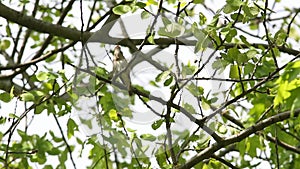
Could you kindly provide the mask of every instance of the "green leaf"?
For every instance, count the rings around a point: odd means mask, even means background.
[[[0,100],[7,103],[11,101],[12,97],[13,98],[11,94],[6,92],[4,92],[0,94]]]
[[[129,12],[130,10],[131,12],[131,7],[128,5],[119,5],[113,8],[113,12],[118,15],[122,15]]]
[[[45,165],[43,169],[53,169],[52,165]]]
[[[148,94],[146,95],[150,95],[150,91],[144,89],[144,87],[138,85],[134,85],[135,88],[142,92]],[[143,98],[146,99],[148,98]],[[157,85],[156,87],[158,87]]]
[[[173,38],[178,37],[183,35],[185,31],[185,28],[181,25],[177,23],[172,23],[170,24],[169,24],[164,27],[159,28],[158,33],[159,35],[164,36],[170,37]]]
[[[46,62],[49,63],[56,59],[57,58],[57,54],[55,54],[45,59]]]
[[[140,137],[141,139],[149,141],[155,141],[156,139],[156,137],[154,135],[150,134],[142,134]]]
[[[161,126],[164,120],[162,119],[160,119],[156,121],[151,125],[152,129],[156,130],[157,129]]]
[[[230,29],[226,36],[225,40],[228,42],[231,42],[233,38],[237,35],[237,30],[235,29]]]
[[[25,132],[19,129],[17,129],[17,132],[22,139],[23,140],[27,140],[28,136]]]
[[[257,54],[259,53],[255,50],[253,49],[251,49],[247,51],[246,54],[248,59],[250,59],[255,58],[256,54]]]
[[[281,82],[277,90],[278,91],[277,94],[274,99],[274,105],[275,107],[280,104],[282,103],[292,95],[291,90],[295,89],[298,86],[295,83],[297,80],[293,82],[288,83],[290,82],[286,81]]]
[[[243,6],[243,10],[248,17],[253,17],[258,15],[259,13],[259,8],[255,6],[245,6],[247,5]]]
[[[227,55],[221,55],[225,58],[224,59],[231,63],[234,63],[235,59],[236,61],[239,54],[240,54],[239,50],[235,47],[234,48],[230,48],[227,53]]]
[[[43,81],[47,79],[48,77],[48,73],[44,72],[42,72],[38,73],[39,74],[35,77],[40,81]]]
[[[230,16],[232,20],[236,20],[238,22],[244,22],[245,20],[244,15],[242,15],[238,13],[234,13],[230,15]]]
[[[259,28],[259,24],[256,23],[256,21],[251,21],[249,27],[251,30],[257,30]]]
[[[249,47],[251,46],[249,42],[248,42],[246,37],[242,35],[239,36],[242,42]]]
[[[140,7],[133,4],[129,5],[131,6],[131,12],[133,13],[137,11],[139,8],[140,10]]]
[[[170,76],[166,81],[165,79],[164,86],[168,86],[172,83],[173,79],[173,76]]]
[[[158,84],[154,81],[152,80],[148,83],[151,85],[157,87],[159,87],[159,85],[156,85]]]
[[[9,113],[9,118],[14,118],[19,119],[19,116],[15,115],[17,114]]]
[[[247,63],[249,59],[248,58],[246,54],[242,53],[238,55],[236,60],[238,64],[242,64]]]
[[[162,17],[162,21],[165,27],[166,26],[170,24],[172,24],[172,20],[171,22],[168,18],[165,17]]]
[[[250,108],[249,114],[253,116],[254,117],[259,117],[265,110],[265,104],[261,103],[256,103],[256,105],[255,103],[251,109]]]
[[[252,157],[256,157],[256,152],[258,147],[259,149],[260,145],[260,141],[258,136],[254,136],[252,137],[251,137],[248,139],[249,147],[247,147],[247,151],[250,156]]]
[[[57,148],[53,148],[48,151],[46,152],[50,155],[58,155],[62,152]]]
[[[14,97],[14,87],[13,85],[10,91],[10,96],[11,98]]]
[[[77,130],[78,132],[78,126],[73,119],[70,118],[67,123],[67,131],[68,135],[67,133],[69,139],[74,135],[74,131]]]
[[[90,129],[94,128],[93,127],[92,124],[92,120],[90,119],[81,118],[79,117],[80,122],[86,126]]]
[[[193,35],[197,38],[198,41],[197,42],[195,46],[194,53],[196,53],[201,50],[201,51],[205,49],[210,46],[213,46],[210,44],[212,44],[211,40],[210,40],[208,35],[204,33],[199,29],[198,28],[196,23],[193,23],[192,28]]]
[[[126,107],[121,110],[122,115],[121,113],[122,117],[127,117],[132,118],[133,117],[132,112],[132,110],[130,108]]]
[[[300,73],[300,61],[296,61],[298,62],[292,62],[288,63],[287,67],[286,67],[284,72],[281,76],[281,79],[285,81],[288,80],[286,81],[290,82],[298,78]]]
[[[44,83],[42,84],[45,90],[43,91],[48,91],[53,90],[53,84],[51,83]]]
[[[184,63],[181,64],[182,68],[182,76],[185,77],[188,75],[193,75],[195,72],[197,68],[196,66],[191,64],[189,60],[187,65],[182,64]]]
[[[255,68],[254,64],[249,63],[245,65],[244,68],[244,75],[248,75],[253,72],[254,68]]]
[[[217,25],[219,21],[219,18],[221,14],[220,15],[219,13],[215,15],[212,20],[210,24],[209,25],[210,28],[215,28]]]
[[[300,61],[295,61],[297,62],[293,62],[289,64],[290,66],[290,68],[300,68]]]
[[[168,4],[174,4],[176,1],[177,0],[167,0]]]
[[[229,4],[226,4],[224,8],[223,7],[223,12],[226,14],[232,13],[233,11],[237,10],[237,9]]]
[[[68,155],[68,151],[66,148],[65,151],[63,151],[60,155],[59,159],[60,163],[60,168],[66,168],[65,165],[66,160],[67,160]]]
[[[136,2],[138,3],[134,4],[140,8],[143,8],[147,5],[145,3],[141,2]]]
[[[183,108],[187,110],[190,114],[196,114],[196,112],[193,106],[187,103],[184,103],[183,106]]]
[[[212,65],[212,68],[218,70],[222,71],[221,72],[225,70],[225,69],[228,65],[229,63],[225,60],[221,59],[217,59],[219,60],[214,61]]]
[[[227,130],[226,126],[222,125],[221,124],[218,128],[218,132],[220,132],[222,134],[226,134],[228,130]]]
[[[294,117],[295,109],[300,108],[300,96],[299,96],[294,99],[292,100],[295,100],[291,102],[291,107],[290,105],[291,109],[291,117]]]
[[[96,67],[95,69],[95,73],[99,76],[106,78],[108,78],[108,73],[106,69],[101,67]]]
[[[231,65],[230,68],[230,72],[229,77],[232,79],[239,79],[239,76],[238,65]]]
[[[276,39],[276,44],[279,46],[283,45],[285,42],[285,38],[288,36],[286,32],[284,32],[286,31],[281,29],[277,32],[276,33],[274,39]]]
[[[253,16],[257,16],[258,15],[260,10],[259,9],[258,7],[254,6],[250,6],[249,9],[250,7],[250,12]]]
[[[166,70],[168,71],[165,71],[157,75],[157,77],[155,79],[156,82],[160,82],[166,79],[169,75],[171,71],[170,70]]]
[[[153,35],[150,35],[147,39],[149,43],[154,44],[155,44],[154,37]]]
[[[201,4],[204,3],[204,0],[193,0],[193,3],[197,4]]]
[[[155,153],[155,157],[157,162],[159,165],[160,166],[162,166],[167,165],[165,153],[165,149],[161,146],[159,147],[158,148]]]
[[[57,137],[55,136],[54,132],[50,130],[49,132],[52,137],[52,140],[56,142],[57,143],[64,141],[63,140],[63,138]]]
[[[239,152],[240,152],[241,156],[244,156],[246,151],[245,139],[243,139],[243,140],[237,143],[237,147]]]
[[[6,39],[2,40],[1,39],[0,46],[0,50],[4,51],[5,50],[9,48],[10,46],[10,41]]]
[[[41,112],[47,109],[47,104],[45,103],[43,103],[37,106],[36,107],[34,110],[34,113],[37,114],[43,113]]]
[[[201,86],[197,86],[193,83],[190,83],[187,87],[187,89],[193,96],[198,97],[202,95],[203,95],[204,91],[204,90]]]
[[[113,100],[112,95],[111,93],[105,93],[104,96],[101,97],[100,102],[101,106],[105,112],[108,112],[112,109],[116,109],[115,105],[115,101]]]
[[[24,93],[20,95],[21,100],[24,101],[34,101],[35,99],[34,95],[32,93],[26,92],[28,93]]]
[[[243,1],[242,3],[242,0],[226,0],[226,3],[230,5],[236,7],[240,7],[238,6],[242,5]]]
[[[109,116],[111,120],[115,121],[115,122],[119,120],[119,118],[116,110],[115,109],[111,109],[109,112]]]
[[[10,120],[6,117],[0,116],[0,125],[2,125],[6,123],[8,121],[6,120]],[[1,131],[0,133],[0,139],[4,138],[3,137],[3,133]]]
[[[147,7],[149,5],[158,5],[158,2],[154,0],[148,0],[146,3]]]
[[[197,41],[196,45],[195,46],[194,53],[196,53],[203,50],[204,48],[202,46],[202,42],[201,41]]]
[[[201,12],[199,14],[199,19],[200,19],[199,23],[200,25],[204,25],[206,23],[207,19],[205,15]]]
[[[239,9],[239,6],[242,5],[243,2],[240,0],[226,0],[226,4],[224,8],[223,9],[224,13],[227,14],[231,13]]]
[[[150,16],[149,12],[143,11],[141,14],[141,18],[144,19],[146,19],[150,17],[151,15]]]

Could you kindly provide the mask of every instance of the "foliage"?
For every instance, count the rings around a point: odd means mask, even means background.
[[[287,1],[257,0],[253,1],[231,0],[213,2],[201,0],[164,0],[84,1],[51,1],[47,2],[24,0],[0,2],[0,107],[0,168],[7,168],[94,168],[253,168],[268,165],[269,168],[298,168],[300,159],[300,101],[299,18],[300,7],[291,7]],[[127,67],[131,72],[133,95],[129,95],[126,87],[119,79],[113,77],[112,66],[113,49],[117,44],[121,46],[129,63]],[[136,28],[144,26],[147,28],[140,33],[125,29],[126,17],[139,16],[142,21],[151,20],[144,25],[135,24]],[[135,121],[141,117],[148,123],[139,129],[140,121]],[[101,50],[105,55],[106,59],[97,56]],[[144,80],[141,85],[136,79],[137,77]],[[143,35],[131,36],[130,32]],[[139,65],[147,62],[146,68]],[[119,25],[119,29],[113,29],[115,25]],[[124,17],[124,24],[119,20]]]

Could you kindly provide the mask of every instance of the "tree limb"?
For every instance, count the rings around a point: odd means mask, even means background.
[[[33,18],[33,17],[25,15],[21,13],[6,6],[0,2],[0,16],[10,21],[26,27],[35,31],[44,33],[48,33],[52,35],[61,37],[75,41],[80,41],[81,36],[81,32],[78,30],[54,24]],[[90,42],[97,42],[111,44],[115,44],[117,43],[124,46],[127,46],[126,40],[129,40],[125,38],[118,38],[110,37],[106,31],[106,35],[103,33],[98,33],[103,31],[99,31],[94,34],[93,32],[83,32],[83,41],[85,42],[89,41]],[[170,38],[158,38],[153,41],[159,45],[166,45],[175,44],[175,40]],[[282,52],[290,54],[295,56],[300,53],[298,50],[293,49],[282,46],[278,46],[278,49]],[[195,40],[189,40],[182,38],[178,38],[178,44],[183,45],[194,46],[197,41]],[[223,45],[226,49],[234,47],[243,48],[250,48],[245,44],[227,43]],[[257,48],[261,46],[265,48],[269,48],[269,44],[253,43],[252,42],[251,46]],[[132,39],[132,44],[138,45],[142,43],[144,39]],[[112,17],[109,21],[113,21],[113,19],[118,19],[118,17]],[[153,45],[147,41],[146,40],[145,45]],[[116,15],[112,13],[111,15]],[[107,24],[110,22],[106,22]]]
[[[62,37],[67,39],[71,39],[75,41],[79,41],[80,39],[81,32],[75,29],[64,27],[60,25],[53,24],[40,20],[33,18],[35,17],[28,16],[10,8],[1,3],[0,4],[0,16],[10,21],[18,24],[33,30],[44,33],[48,33],[57,36]],[[84,32],[84,39],[82,40],[86,41],[92,34],[91,32]]]
[[[268,118],[244,130],[237,135],[224,140],[224,141],[216,143],[212,145],[208,148],[199,153],[192,158],[183,165],[178,168],[180,169],[184,169],[193,167],[195,165],[201,161],[205,159],[210,158],[213,154],[214,153],[222,148],[226,147],[226,146],[240,141],[244,139],[252,134],[276,123],[287,119],[291,117],[292,112],[291,111],[287,111],[275,115]],[[298,109],[294,111],[294,117],[298,117],[300,113],[300,109]]]

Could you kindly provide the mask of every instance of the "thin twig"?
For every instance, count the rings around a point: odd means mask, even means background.
[[[145,44],[145,43],[150,36],[152,35],[152,31],[154,30],[154,26],[155,26],[159,16],[162,9],[163,0],[159,0],[159,3],[157,12],[155,16],[152,24],[149,30],[149,32],[144,39],[141,44],[138,50],[141,51],[143,47]]]
[[[269,46],[269,47],[271,51],[272,56],[274,61],[274,63],[277,69],[279,68],[278,65],[277,61],[273,48],[274,45],[272,44],[275,42],[272,42],[269,36],[269,32],[266,24],[267,22],[267,18],[266,20],[267,16],[268,2],[268,0],[266,0],[265,3],[265,7],[263,11],[264,11],[264,16],[263,23],[265,31],[265,33]]]
[[[55,113],[52,113],[53,116],[55,120],[61,134],[63,140],[66,145],[70,158],[71,161],[74,168],[76,169],[76,165],[72,155],[72,150],[69,144],[68,143],[67,139],[65,138],[61,125],[58,120],[58,118],[57,118]]]

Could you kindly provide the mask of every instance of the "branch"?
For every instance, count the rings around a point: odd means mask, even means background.
[[[211,136],[213,137],[216,142],[222,142],[223,140],[223,138],[221,137],[215,132],[205,125],[205,122],[207,118],[201,119],[200,120],[195,117],[189,112],[184,108],[172,102],[168,101],[168,102],[159,97],[156,97],[151,95],[151,99],[149,94],[145,92],[141,91],[136,88],[132,87],[132,92],[138,95],[145,97],[149,99],[154,100],[164,105],[171,107],[180,111],[191,121],[198,125],[200,127],[207,133]],[[67,63],[71,66],[78,70],[86,73],[97,78],[100,81],[102,81],[109,84],[112,84],[112,81],[103,77],[102,77],[91,71],[90,70],[81,68],[74,65],[70,63]],[[115,82],[114,85],[119,88],[123,90],[127,90],[127,89],[123,84]]]
[[[289,150],[298,154],[300,154],[300,149],[296,147],[290,145],[276,138],[266,135],[267,140],[268,140],[273,143],[276,144],[277,144],[287,150]]]
[[[75,169],[76,169],[76,165],[74,160],[73,157],[72,153],[72,149],[69,144],[65,136],[64,135],[62,127],[58,120],[58,117],[57,119],[56,114],[52,113],[54,114],[52,114],[55,120],[61,134],[63,140],[66,145],[68,153],[69,153],[70,159],[74,168]]]
[[[215,115],[219,113],[225,108],[233,103],[237,101],[248,94],[254,91],[262,85],[267,82],[280,71],[284,69],[288,64],[287,62],[286,64],[277,69],[266,77],[265,79],[256,84],[251,88],[245,91],[239,95],[228,101],[222,104],[218,109],[214,110],[214,112],[208,116],[205,117],[206,120],[208,120],[215,116]],[[297,55],[297,57],[295,57],[292,59],[291,59],[289,63],[294,61],[300,57],[300,55]]]
[[[80,31],[70,28],[64,27],[60,25],[53,24],[40,20],[33,18],[35,17],[28,16],[10,8],[1,3],[0,4],[0,16],[10,21],[18,24],[33,30],[44,33],[48,33],[56,36],[63,37],[67,39],[71,39],[75,41],[79,41],[80,39]],[[91,36],[91,32],[85,32],[84,35],[84,41],[85,41]]]
[[[73,46],[77,42],[73,42],[61,48],[54,50],[51,51],[42,56],[35,59],[29,61],[25,63],[21,63],[19,64],[6,66],[4,67],[0,66],[0,71],[3,70],[10,70],[10,69],[14,70],[18,68],[22,68],[23,67],[32,65],[44,60],[60,52],[64,51],[69,48]],[[0,79],[5,79],[5,75],[3,76],[0,75]]]
[[[0,16],[10,21],[38,32],[47,33],[52,35],[61,37],[75,41],[80,41],[81,33],[79,30],[74,29],[54,24],[40,20],[33,18],[35,17],[28,16],[10,8],[6,6],[0,2]],[[118,43],[118,44],[123,46],[127,46],[127,39],[110,37],[106,29],[105,33],[98,33],[104,31],[99,31],[95,33],[91,32],[83,32],[83,42],[97,42],[110,44],[114,44]],[[160,45],[166,45],[175,44],[175,40],[168,38],[158,38],[154,40],[155,44]],[[282,46],[278,46],[278,49],[282,52],[290,54],[295,56],[300,53],[298,50],[293,49]],[[178,44],[180,45],[195,46],[197,40],[189,40],[178,37]],[[243,44],[228,43],[223,45],[226,49],[231,48],[236,46],[239,48],[249,48],[247,45]],[[269,44],[252,43],[251,46],[257,48],[261,46],[265,48],[269,48]],[[131,39],[132,43],[136,45],[140,45],[144,39]],[[152,45],[147,40],[144,45]],[[111,17],[115,19],[118,19],[118,17]],[[111,13],[111,16],[116,14]],[[110,22],[105,22],[108,24]],[[112,21],[114,20],[109,20]]]
[[[179,169],[184,169],[193,167],[195,165],[201,161],[205,159],[210,158],[213,154],[214,153],[222,148],[226,147],[226,146],[234,143],[239,142],[244,139],[258,131],[262,130],[267,127],[278,122],[285,120],[291,117],[291,111],[287,111],[270,117],[246,129],[239,134],[235,136],[233,136],[221,142],[216,143],[212,145],[208,148],[199,153],[192,158],[183,165],[178,168]],[[292,117],[298,117],[300,113],[300,109],[298,109],[294,111],[294,116]]]
[[[213,158],[219,161],[232,169],[240,169],[229,162],[222,158],[215,155],[212,155],[212,159]]]

